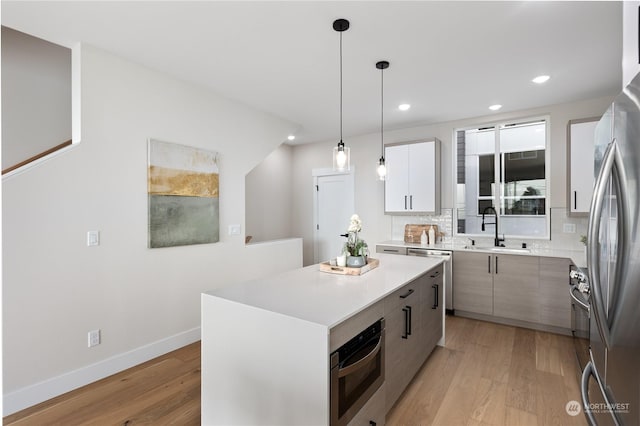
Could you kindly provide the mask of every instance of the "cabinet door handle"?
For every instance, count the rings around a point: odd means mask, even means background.
[[[488,273],[491,274],[491,264],[490,259],[491,261],[491,257],[489,254],[488,259]]]
[[[404,333],[401,337],[404,339],[407,339],[409,335],[409,311],[408,307],[402,308],[402,310],[404,312],[405,322],[405,328]]]
[[[412,333],[412,307],[410,306],[406,306],[406,307],[408,310],[408,320],[409,318],[408,325],[408,333],[406,334],[411,335]]]
[[[434,303],[432,307],[432,309],[437,309],[439,305],[439,288],[438,284],[435,284],[431,287],[435,290],[434,295]]]
[[[404,199],[404,207],[406,211],[407,209],[407,197],[405,194]]]
[[[496,254],[495,261],[495,273],[497,276],[498,272],[498,257]]]
[[[410,195],[410,207],[411,211],[413,209],[412,204],[412,195]]]
[[[577,191],[574,191],[574,210],[577,210]]]
[[[436,271],[434,274],[430,275],[431,278],[435,278],[439,276],[440,275],[440,271]]]
[[[404,299],[406,298],[412,294],[414,293],[414,289],[409,289],[405,294],[398,296],[402,299]]]

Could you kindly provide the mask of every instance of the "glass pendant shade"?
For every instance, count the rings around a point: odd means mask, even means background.
[[[378,177],[379,180],[383,181],[386,179],[387,171],[387,170],[384,157],[381,157],[378,162],[377,165],[377,169],[376,169]]]
[[[333,149],[333,169],[339,171],[350,171],[350,147],[345,147],[342,141]]]

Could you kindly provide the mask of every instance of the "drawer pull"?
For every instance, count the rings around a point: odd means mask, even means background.
[[[434,290],[434,303],[432,307],[432,309],[437,309],[439,305],[439,285],[437,284],[435,284],[431,286]]]
[[[398,296],[402,299],[404,299],[408,297],[412,294],[414,293],[414,289],[409,289],[405,294]]]
[[[404,333],[401,337],[403,338],[401,339],[407,339],[409,335],[409,320],[410,322],[409,315],[409,307],[404,307],[406,308],[402,308],[403,313],[404,311],[405,325]]]

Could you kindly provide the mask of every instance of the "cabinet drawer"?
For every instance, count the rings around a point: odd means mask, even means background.
[[[374,424],[377,426],[384,426],[386,414],[385,397],[385,384],[383,384],[366,403],[348,424],[348,426],[370,426]]]
[[[419,277],[408,284],[395,291],[384,299],[384,309],[385,315],[402,304],[418,303],[421,296],[419,296],[421,287],[424,286],[424,282],[426,279],[426,275]]]
[[[407,253],[407,249],[406,247],[402,247],[383,245],[377,245],[376,248],[376,252],[379,253],[406,255]]]

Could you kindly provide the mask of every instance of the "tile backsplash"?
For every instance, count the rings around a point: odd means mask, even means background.
[[[453,213],[452,209],[441,209],[441,215],[427,215],[405,216],[392,216],[392,240],[404,240],[404,235],[405,225],[410,224],[432,224],[437,225],[440,232],[444,233],[443,242],[450,242],[452,235],[453,219],[452,215]]]
[[[587,233],[588,218],[580,218],[568,217],[566,208],[551,208],[550,218],[551,222],[551,239],[539,239],[507,237],[506,246],[519,247],[524,241],[529,247],[542,249],[547,248],[574,250],[582,250],[584,246],[580,241],[581,236]],[[453,209],[441,209],[441,215],[392,216],[392,240],[403,240],[405,225],[410,224],[437,224],[440,231],[445,233],[441,241],[445,243],[458,242],[462,244],[467,244],[467,238],[463,236],[453,236]],[[492,239],[481,237],[473,237],[481,245],[494,243]]]

